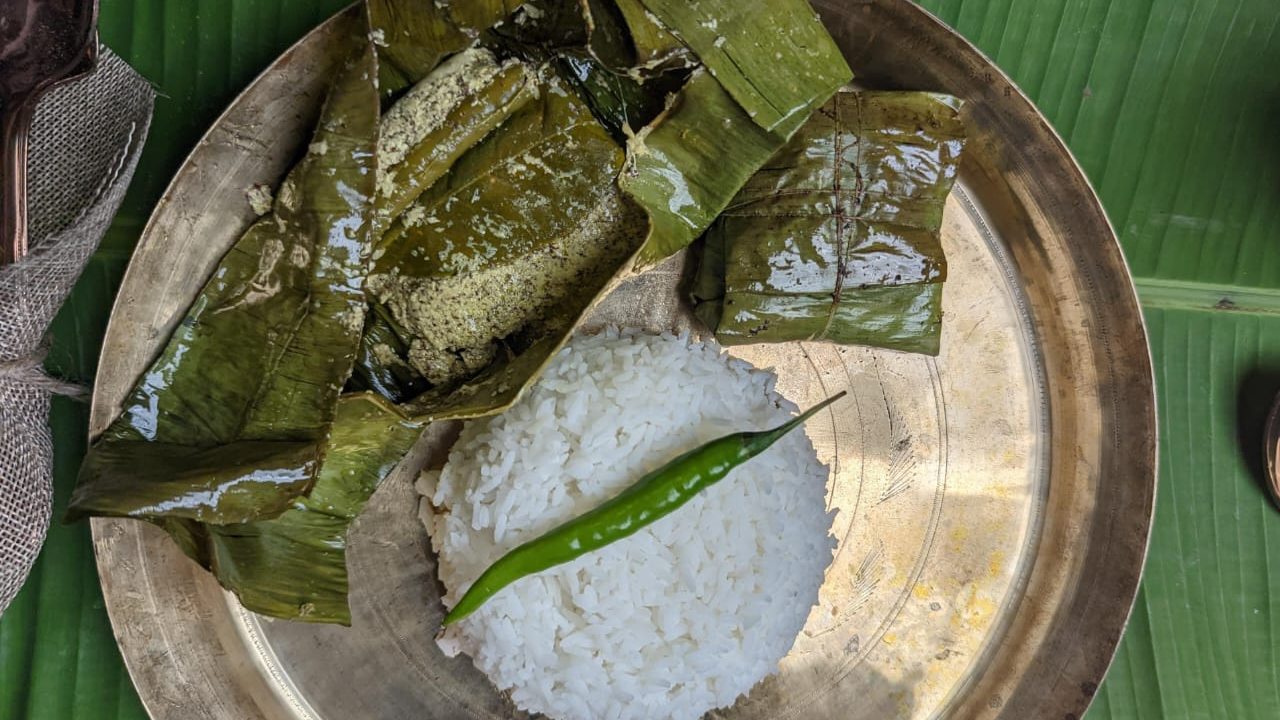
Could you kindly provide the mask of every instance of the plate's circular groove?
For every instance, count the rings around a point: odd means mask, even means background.
[[[819,602],[780,671],[721,716],[735,718],[1080,717],[1110,660],[1137,590],[1154,497],[1155,420],[1150,363],[1136,299],[1117,242],[1093,192],[1056,134],[1010,81],[965,41],[907,0],[814,1],[864,85],[945,91],[964,98],[971,140],[942,228],[949,263],[942,351],[937,359],[816,343],[734,348],[735,355],[779,370],[778,390],[804,407],[842,388],[854,398],[805,428],[833,472],[829,493],[839,545]],[[92,521],[105,599],[128,667],[148,710],[156,719],[498,717],[518,714],[464,658],[444,659],[430,642],[440,618],[434,560],[417,520],[411,470],[439,458],[454,426],[438,425],[376,495],[354,527],[351,545],[353,628],[270,621],[243,611],[158,531],[142,523],[112,519]],[[91,431],[98,433],[118,411],[120,400],[165,340],[208,273],[253,217],[243,191],[254,183],[275,183],[307,139],[336,58],[329,50],[353,20],[349,11],[318,29],[279,59],[220,118],[178,173],[144,232],[113,311],[95,393]],[[656,328],[689,329],[693,322],[675,298],[683,256],[623,285],[593,316],[591,324],[626,322]]]

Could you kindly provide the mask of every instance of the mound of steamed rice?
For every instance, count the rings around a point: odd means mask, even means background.
[[[513,583],[440,637],[446,654],[462,652],[522,709],[568,720],[614,718],[697,718],[710,709],[729,705],[777,668],[810,614],[835,546],[824,501],[828,472],[804,432],[794,431],[665,518],[631,536],[571,562]],[[512,548],[598,505],[678,454],[727,433],[776,426],[798,409],[773,391],[775,375],[724,355],[717,344],[677,336],[608,332],[573,339],[517,404],[501,415],[467,423],[443,471],[424,474],[417,488],[425,496],[421,516],[429,531],[450,608],[488,565]]]

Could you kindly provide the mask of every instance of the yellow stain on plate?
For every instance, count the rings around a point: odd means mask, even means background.
[[[999,576],[1003,571],[1005,560],[1005,554],[1003,550],[996,549],[993,553],[988,568],[989,573],[993,578]]]

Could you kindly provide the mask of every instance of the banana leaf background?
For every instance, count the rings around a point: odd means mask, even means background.
[[[929,0],[922,4],[983,49],[1028,92],[1063,136],[1095,185],[1125,247],[1145,309],[1156,367],[1162,442],[1157,516],[1143,588],[1114,666],[1096,694],[1087,718],[1280,718],[1280,541],[1280,517],[1261,490],[1261,425],[1280,380],[1280,231],[1280,139],[1275,120],[1280,107],[1280,18],[1272,0]],[[289,44],[348,2],[337,0],[101,0],[101,37],[161,90],[149,143],[125,206],[56,325],[51,367],[85,381],[92,377],[110,302],[141,228],[168,181],[200,134],[244,85]],[[22,594],[0,620],[0,718],[104,720],[146,718],[119,659],[98,588],[87,524],[53,527],[41,560]],[[53,416],[58,517],[63,512],[86,444],[87,408],[56,399]]]

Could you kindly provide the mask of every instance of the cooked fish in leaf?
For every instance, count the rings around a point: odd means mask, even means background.
[[[162,352],[123,403],[123,412],[89,449],[69,514],[182,517],[209,522],[240,522],[279,515],[313,484],[341,389],[351,371],[364,318],[364,276],[369,253],[368,222],[374,186],[378,98],[370,80],[374,66],[372,51],[365,49],[348,65],[330,93],[308,153],[281,185],[273,212],[254,224],[223,259]]]
[[[489,50],[481,48],[470,48],[448,58],[399,99],[387,112],[381,122],[378,143],[378,178],[375,208],[379,230],[384,229],[426,189],[447,172],[456,160],[514,113],[538,95],[537,84],[528,66],[515,60],[500,63]]]
[[[499,21],[513,14],[521,5],[525,4],[525,0],[431,0],[454,24],[469,33],[473,39],[479,35],[480,30],[491,27]]]
[[[252,610],[278,618],[349,623],[344,552],[348,525],[428,420],[489,415],[514,402],[609,284],[684,247],[706,227],[811,111],[850,77],[847,67],[802,0],[764,0],[739,6],[724,0],[533,0],[367,0],[369,48],[335,80],[308,155],[280,186],[274,212],[252,226],[228,253],[172,338],[88,456],[70,513],[138,516],[158,525]],[[400,97],[379,129],[378,105]],[[373,393],[340,396],[343,386]]]
[[[437,67],[442,60],[473,45],[479,34],[510,15],[513,9],[501,0],[467,0],[463,3],[448,3],[438,0],[366,0],[372,40],[377,45],[379,90],[384,97],[390,97],[415,84]]]
[[[853,77],[838,48],[805,0],[782,0],[744,4],[733,0],[637,0],[695,52],[702,66],[671,100],[669,108],[628,143],[627,167],[618,184],[648,212],[653,230],[635,263],[640,270],[687,246],[706,229],[748,179],[787,140],[815,109]]]
[[[964,139],[960,101],[946,95],[907,92],[842,92],[828,102],[760,172],[753,176],[707,234],[703,258],[694,291],[698,314],[725,344],[817,339],[937,354],[940,339],[942,286],[947,271],[939,236],[944,202],[955,180]]]
[[[770,0],[766,2],[744,2],[740,0],[638,0],[697,55],[699,61],[758,125],[787,139],[807,118],[810,113],[853,77],[841,53],[806,0]]]
[[[509,351],[518,352],[531,327],[555,326],[562,334],[594,294],[584,294],[587,287],[600,287],[634,249],[633,235],[642,230],[642,221],[620,233],[617,226],[625,214],[613,181],[622,163],[622,152],[581,101],[553,76],[538,101],[526,107],[459,160],[447,175],[430,188],[401,216],[382,239],[368,288],[391,312],[393,319],[411,335],[409,359],[414,368],[436,386],[449,387],[477,374]]]

